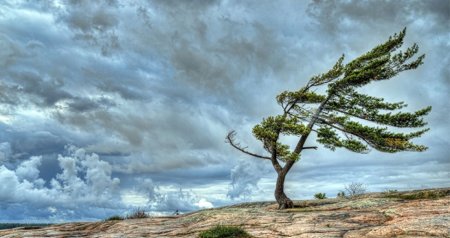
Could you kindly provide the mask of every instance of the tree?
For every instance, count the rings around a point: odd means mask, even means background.
[[[286,195],[284,191],[285,177],[295,163],[299,162],[302,150],[317,149],[317,146],[304,146],[311,133],[317,133],[317,142],[334,151],[337,148],[344,148],[357,153],[368,153],[370,148],[384,152],[392,153],[404,151],[426,151],[426,146],[414,144],[411,139],[419,137],[429,130],[428,128],[409,132],[399,132],[398,128],[418,128],[427,125],[423,118],[431,111],[431,107],[427,107],[412,113],[398,111],[408,105],[403,102],[386,102],[383,98],[371,96],[358,92],[358,88],[373,82],[390,79],[403,71],[415,69],[423,63],[424,55],[413,57],[418,51],[418,45],[414,44],[404,51],[398,50],[402,46],[406,28],[392,36],[384,43],[377,46],[368,52],[344,65],[344,55],[339,58],[336,63],[328,72],[312,77],[305,86],[295,91],[285,91],[277,96],[276,100],[283,110],[281,114],[265,118],[253,128],[253,135],[262,142],[263,147],[268,155],[259,154],[251,152],[235,140],[236,131],[229,132],[225,141],[239,151],[257,158],[270,161],[278,175],[275,190],[275,197],[280,209],[293,208],[293,202]],[[293,148],[279,141],[284,136],[296,136],[298,141]],[[324,88],[324,93],[316,92],[319,88]]]
[[[326,198],[326,193],[317,193],[313,196],[317,199],[326,199],[327,197]]]
[[[364,194],[366,191],[366,187],[363,183],[359,183],[353,182],[350,184],[345,186],[344,190],[348,192],[347,193],[349,197],[353,197]]]

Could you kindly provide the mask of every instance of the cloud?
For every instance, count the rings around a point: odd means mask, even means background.
[[[111,54],[111,52],[120,48],[120,43],[115,30],[120,21],[118,17],[117,10],[119,3],[115,1],[106,0],[104,1],[98,1],[94,2],[86,1],[66,1],[62,7],[57,8],[58,20],[64,22],[69,29],[73,32],[73,36],[75,40],[80,40],[94,46],[99,46],[101,50],[101,54],[106,56]]]
[[[5,49],[0,54],[0,64],[2,67],[6,67],[14,63],[17,59],[18,58],[24,55],[25,53],[21,47],[6,35],[4,34],[0,34],[0,48]]]
[[[35,181],[39,179],[39,166],[41,165],[41,161],[42,157],[38,157],[34,156],[36,157],[31,157],[29,160],[22,162],[16,170],[15,172],[17,176],[21,181],[26,180],[31,181]]]
[[[19,164],[15,170],[9,169],[4,166],[0,166],[0,181],[2,181],[2,185],[0,189],[2,196],[2,205],[8,205],[6,208],[1,205],[2,215],[2,220],[12,220],[31,219],[42,216],[41,219],[45,219],[48,221],[56,221],[84,217],[90,219],[95,218],[104,213],[96,214],[100,209],[110,210],[125,209],[125,205],[118,203],[114,198],[117,196],[120,179],[111,177],[111,166],[107,162],[100,160],[98,156],[94,154],[86,154],[84,150],[73,147],[68,147],[68,156],[59,156],[58,159],[62,172],[58,174],[50,181],[44,181],[40,176],[40,168],[42,157],[33,157]],[[22,206],[27,204],[24,214],[16,214],[12,210],[18,206]],[[53,214],[53,211],[71,212],[71,216],[66,217],[60,214]],[[34,208],[39,208],[34,213]],[[42,209],[47,210],[44,214]],[[84,206],[86,209],[79,209]]]
[[[373,187],[380,188],[384,183],[405,188],[408,179],[415,178],[435,186],[444,186],[449,177],[443,170],[448,167],[448,94],[450,88],[448,47],[448,1],[310,1],[256,1],[137,1],[123,2],[107,0],[97,1],[16,1],[3,4],[0,8],[0,47],[5,48],[0,53],[0,130],[0,158],[4,180],[17,190],[24,191],[25,197],[8,195],[8,204],[2,200],[0,206],[10,219],[23,219],[27,217],[68,219],[95,218],[122,212],[134,204],[142,204],[155,210],[194,209],[203,206],[229,204],[227,193],[240,201],[272,199],[276,173],[268,171],[271,165],[265,161],[253,161],[224,144],[224,137],[229,130],[236,129],[241,142],[257,153],[263,150],[251,134],[251,128],[263,118],[281,112],[274,99],[280,91],[300,88],[313,75],[326,71],[343,52],[350,61],[406,26],[408,30],[404,45],[417,42],[426,55],[425,64],[413,72],[406,72],[391,81],[368,85],[366,92],[390,101],[406,101],[410,106],[409,111],[432,104],[433,110],[427,119],[432,130],[417,142],[430,146],[429,150],[420,154],[398,154],[394,156],[372,153],[364,157],[346,152],[308,151],[287,177],[287,190],[297,197],[311,196],[297,188],[306,187],[311,191],[322,187],[331,193],[346,183],[364,176]],[[64,203],[75,190],[85,194],[100,194],[106,185],[106,194],[98,195],[106,200],[96,205],[90,196],[74,196],[74,204],[85,207],[86,213],[75,211]],[[67,151],[67,143],[83,148],[84,152]],[[110,195],[119,198],[117,203],[105,203]],[[32,192],[38,201],[25,203]],[[425,165],[429,173],[417,169]],[[370,175],[358,172],[371,170]],[[43,179],[44,184],[35,181]]]
[[[251,195],[259,190],[258,185],[259,180],[262,178],[263,174],[261,171],[264,171],[264,167],[262,163],[267,161],[257,161],[241,160],[238,165],[233,168],[230,173],[231,179],[230,187],[228,191],[227,196],[233,199],[237,199],[242,197],[245,198]]]
[[[307,12],[321,27],[325,28],[325,32],[336,34],[343,31],[347,31],[351,28],[356,27],[356,32],[364,30],[366,25],[375,26],[374,30],[379,29],[384,31],[392,26],[383,25],[387,23],[393,23],[397,26],[407,26],[416,24],[426,19],[432,22],[428,27],[435,28],[439,28],[449,23],[448,12],[450,8],[445,0],[436,0],[428,2],[399,0],[401,1],[384,1],[380,2],[360,1],[347,1],[343,2],[335,1],[324,1],[318,0],[310,3],[308,7]],[[367,12],[366,9],[372,9]]]
[[[187,212],[200,209],[208,208],[212,208],[213,204],[204,198],[199,198],[197,195],[190,191],[186,191],[180,188],[180,189],[176,191],[172,191],[161,194],[156,200],[151,202],[150,206],[152,211],[167,212],[171,213],[176,211],[183,212]]]
[[[37,74],[32,72],[28,72],[24,72],[16,73],[12,73],[11,78],[12,76],[17,83],[16,88],[18,94],[21,93],[31,96],[30,101],[40,106],[48,106],[46,107],[55,106],[59,102],[66,99],[70,99],[74,96],[60,88],[63,86],[63,81],[55,79],[48,79],[46,80],[42,78]]]
[[[204,208],[210,208],[214,205],[203,197],[199,197],[191,191],[186,191],[182,189],[174,190],[170,187],[160,187],[149,178],[135,179],[132,188],[121,188],[121,179],[112,176],[112,166],[107,162],[103,160],[96,154],[90,154],[83,149],[72,146],[66,146],[66,155],[58,155],[57,159],[61,171],[50,180],[46,182],[40,175],[42,160],[42,156],[34,156],[22,162],[14,169],[10,169],[1,164],[0,169],[0,186],[1,198],[0,210],[2,214],[1,221],[22,221],[20,220],[54,222],[83,219],[103,219],[114,214],[127,214],[135,207],[145,207],[147,212],[154,214],[167,214],[175,211],[186,212]]]
[[[4,142],[0,143],[0,164],[3,164],[9,161],[12,153],[11,146],[9,142]]]

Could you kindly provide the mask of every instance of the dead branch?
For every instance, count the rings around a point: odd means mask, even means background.
[[[271,158],[269,157],[260,155],[247,151],[247,147],[244,147],[235,141],[235,137],[236,133],[235,131],[231,131],[227,134],[226,139],[226,143],[228,143],[236,149],[244,153],[252,156],[258,158],[271,160]]]

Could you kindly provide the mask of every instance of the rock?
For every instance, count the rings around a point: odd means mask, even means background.
[[[32,229],[18,228],[6,230],[0,230],[0,237],[14,238],[25,237],[108,237],[112,238],[127,237],[197,237],[200,232],[219,224],[240,226],[254,237],[343,237],[347,238],[364,237],[450,237],[450,188],[418,191],[379,193],[368,194],[352,199],[332,199],[301,201],[297,201],[294,208],[286,210],[277,210],[275,203],[266,202],[262,203],[248,203],[215,209],[204,210],[185,215],[116,221],[72,223],[54,225],[38,229]]]

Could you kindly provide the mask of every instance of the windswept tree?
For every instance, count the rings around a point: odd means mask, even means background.
[[[284,91],[275,98],[282,109],[281,114],[265,118],[253,128],[253,134],[261,143],[268,155],[251,152],[235,140],[235,131],[230,131],[226,138],[227,142],[239,151],[257,158],[270,161],[278,175],[275,191],[275,197],[280,209],[293,208],[293,202],[286,195],[284,191],[285,177],[292,167],[300,160],[302,151],[308,149],[317,149],[317,146],[304,146],[311,133],[317,133],[317,142],[334,151],[337,148],[343,148],[358,153],[368,153],[371,148],[384,152],[392,153],[404,151],[426,151],[426,146],[414,144],[411,140],[423,134],[430,129],[417,129],[412,132],[401,132],[400,128],[418,128],[427,125],[423,119],[431,110],[430,106],[414,112],[403,112],[399,110],[407,106],[404,102],[387,102],[382,98],[368,95],[358,92],[358,88],[362,87],[372,82],[391,79],[400,72],[417,68],[423,63],[424,55],[414,57],[418,51],[418,47],[416,43],[404,51],[398,50],[402,46],[406,28],[399,33],[392,36],[384,43],[377,46],[368,52],[344,65],[344,56],[340,57],[337,62],[328,72],[312,77],[305,86],[295,91]],[[294,145],[290,146],[279,141],[284,136],[296,136],[299,141]],[[318,93],[320,87],[324,87],[324,93]]]

